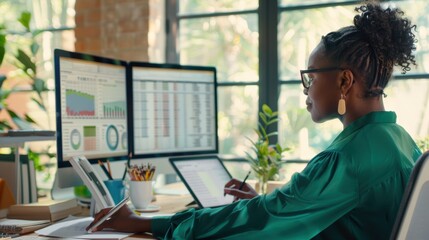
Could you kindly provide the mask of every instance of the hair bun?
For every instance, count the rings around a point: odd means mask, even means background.
[[[395,8],[394,9],[388,8],[384,9],[377,3],[368,3],[368,4],[358,7],[355,10],[361,14],[354,16],[354,25],[363,35],[367,40],[379,58],[385,58],[380,60],[385,61],[392,64],[401,66],[404,72],[410,70],[410,62],[415,64],[414,56],[411,54],[415,49],[415,36],[411,31],[416,28],[408,19],[403,17],[404,13],[400,10]]]

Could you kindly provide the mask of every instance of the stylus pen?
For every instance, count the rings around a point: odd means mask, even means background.
[[[128,172],[128,168],[132,167],[130,166],[130,162],[132,157],[132,153],[129,153],[125,168],[122,178],[122,180],[125,180],[126,174]]]
[[[250,170],[239,187],[238,190],[242,190],[243,187],[246,181],[251,173],[251,172]]]
[[[126,204],[129,199],[129,196],[127,196],[120,202],[115,206],[109,210],[109,212],[105,215],[98,221],[92,226],[91,227],[87,232],[88,233],[92,233],[94,230],[96,228],[102,224],[105,221],[109,218],[115,213],[124,205]]]

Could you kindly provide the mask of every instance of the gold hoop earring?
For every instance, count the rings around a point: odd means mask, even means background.
[[[339,99],[338,106],[338,110],[337,110],[340,115],[344,115],[346,112],[346,107],[345,96],[342,94],[341,93],[341,98]]]

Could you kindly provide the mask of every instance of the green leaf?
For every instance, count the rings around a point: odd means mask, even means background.
[[[16,59],[20,61],[24,66],[22,69],[26,72],[28,73],[27,69],[31,69],[34,75],[36,74],[36,68],[35,63],[31,61],[31,59],[25,52],[20,49],[18,49],[18,54],[16,57]]]
[[[2,34],[0,34],[0,66],[2,63],[5,55],[6,45],[6,35]]]
[[[42,103],[38,100],[33,97],[31,98],[43,111],[47,111],[47,110],[44,104]]]
[[[269,170],[268,177],[269,180],[274,180],[273,177],[275,175],[278,173],[278,168],[274,167],[276,168],[272,168]]]
[[[278,135],[278,132],[274,132],[267,134],[266,137],[269,137]]]
[[[271,116],[272,115],[272,111],[270,107],[268,105],[264,104],[263,104],[262,108],[263,114],[264,112],[267,116]]]
[[[26,28],[27,32],[30,32],[30,27],[31,13],[27,11],[23,11],[25,12],[22,12],[20,18],[17,20]]]
[[[8,109],[7,111],[11,118],[21,118],[12,110]]]
[[[251,145],[256,145],[256,143],[250,138],[246,136],[245,138],[251,142],[253,144]]]
[[[40,46],[37,42],[33,42],[30,47],[31,51],[33,55],[36,55],[40,47]]]
[[[0,100],[3,100],[7,99],[12,92],[13,91],[9,90],[0,89]]]
[[[4,82],[7,78],[5,75],[0,75],[0,89],[1,89]],[[1,100],[1,96],[0,98]]]
[[[264,122],[265,125],[267,125],[267,120],[266,116],[262,113],[260,111],[259,115],[260,119]]]
[[[36,124],[36,121],[29,116],[30,115],[26,114],[24,116],[26,121],[30,123],[32,123]]]
[[[266,138],[267,134],[265,128],[261,127],[260,130],[261,133],[264,139]]]
[[[278,119],[276,118],[271,120],[267,123],[266,124],[267,126],[272,124],[278,122]]]
[[[36,78],[34,81],[33,86],[33,90],[35,91],[39,94],[44,91],[47,90],[46,83],[45,81],[39,78]]]
[[[8,129],[12,129],[12,126],[6,121],[8,120],[1,120],[0,123],[0,129],[3,130]]]

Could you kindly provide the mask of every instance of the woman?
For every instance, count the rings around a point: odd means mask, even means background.
[[[152,232],[156,237],[163,238],[190,239],[196,238],[225,239],[259,239],[263,238],[288,239],[384,239],[388,237],[394,222],[401,198],[415,160],[421,154],[414,142],[404,129],[395,123],[396,119],[395,113],[385,111],[383,103],[384,90],[392,74],[394,65],[402,67],[403,72],[409,71],[410,64],[415,64],[413,52],[415,40],[412,31],[415,27],[406,19],[402,17],[403,13],[396,9],[382,9],[377,3],[369,3],[356,9],[359,14],[354,17],[354,25],[340,29],[325,36],[311,54],[308,64],[309,69],[300,72],[307,97],[306,104],[314,122],[321,122],[337,118],[343,123],[344,129],[328,148],[313,158],[302,172],[294,174],[290,182],[281,188],[268,195],[257,196],[252,188],[247,185],[240,191],[238,187],[241,183],[235,179],[225,185],[225,193],[244,199],[223,207],[213,209],[191,210],[179,213],[171,217],[158,217],[151,220],[138,217],[127,208],[122,208],[119,213],[99,228],[110,227],[121,231],[144,232]],[[103,216],[103,211],[96,218]]]

